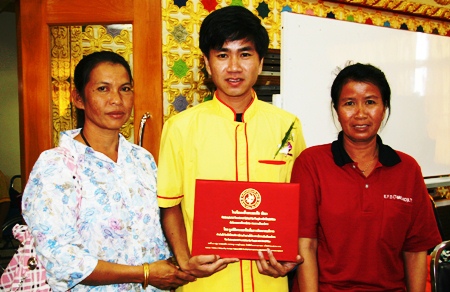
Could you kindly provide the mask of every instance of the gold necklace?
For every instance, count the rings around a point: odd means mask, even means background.
[[[360,170],[362,174],[366,174],[365,173],[371,166],[373,162],[374,160],[375,162],[375,157],[367,163],[365,168],[363,169],[362,169],[358,167]]]
[[[376,161],[376,160],[378,156],[378,145],[377,145],[374,153],[372,159],[365,163],[363,169],[359,167],[359,162],[358,164],[358,168],[361,172],[363,174],[371,167],[373,162]],[[363,166],[362,163],[361,166]]]
[[[366,171],[371,167],[373,162],[376,161],[376,160],[378,156],[378,144],[376,149],[375,147],[375,153],[373,155],[372,159],[367,162],[366,162],[364,166],[365,166],[364,169],[359,168],[359,165],[358,167],[361,172],[361,173],[365,175]]]

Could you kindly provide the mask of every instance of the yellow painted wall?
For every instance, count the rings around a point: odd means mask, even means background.
[[[17,68],[16,20],[15,13],[9,12],[2,12],[0,15],[0,26],[2,30],[0,41],[0,170],[9,178],[14,175],[20,174],[20,160],[19,125],[18,79]]]

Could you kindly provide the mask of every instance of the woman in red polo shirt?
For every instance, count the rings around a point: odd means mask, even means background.
[[[427,271],[426,262],[427,251],[441,241],[427,191],[419,165],[412,157],[383,144],[377,133],[386,115],[388,120],[390,112],[390,87],[383,72],[372,65],[358,63],[346,67],[340,71],[333,83],[331,90],[332,103],[342,130],[333,143],[311,147],[303,151],[295,163],[292,175],[292,182],[299,182],[301,186],[300,209],[299,247],[304,263],[298,267],[297,277],[300,291],[424,291]]]

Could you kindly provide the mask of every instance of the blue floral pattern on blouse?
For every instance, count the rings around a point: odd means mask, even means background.
[[[79,283],[95,269],[98,260],[128,265],[141,265],[145,262],[152,262],[168,258],[170,254],[160,223],[160,216],[156,198],[156,184],[157,168],[153,156],[146,150],[129,142],[120,134],[117,164],[103,154],[73,139],[81,131],[77,129],[62,133],[59,147],[43,152],[34,166],[23,194],[23,215],[36,241],[36,251],[47,272],[48,283],[56,291],[65,291],[69,289],[73,291],[143,291],[141,284],[137,283],[97,286],[86,286]],[[161,291],[149,285],[146,291]]]

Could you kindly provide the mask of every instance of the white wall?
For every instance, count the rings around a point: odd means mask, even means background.
[[[14,175],[20,174],[20,154],[19,119],[18,84],[17,61],[16,14],[9,12],[0,12],[0,26],[1,30],[0,45],[0,170],[9,178]]]
[[[343,68],[347,61],[370,63],[384,71],[391,88],[391,105],[392,113],[386,126],[379,133],[384,143],[395,149],[411,155],[417,160],[425,177],[450,175],[450,37],[441,36],[409,31],[291,13],[282,12],[283,23],[281,49],[281,95],[283,99],[283,108],[296,114],[302,123],[307,146],[328,143],[335,140],[340,129],[335,127],[340,123],[333,121],[330,103],[330,88],[339,67]]]

